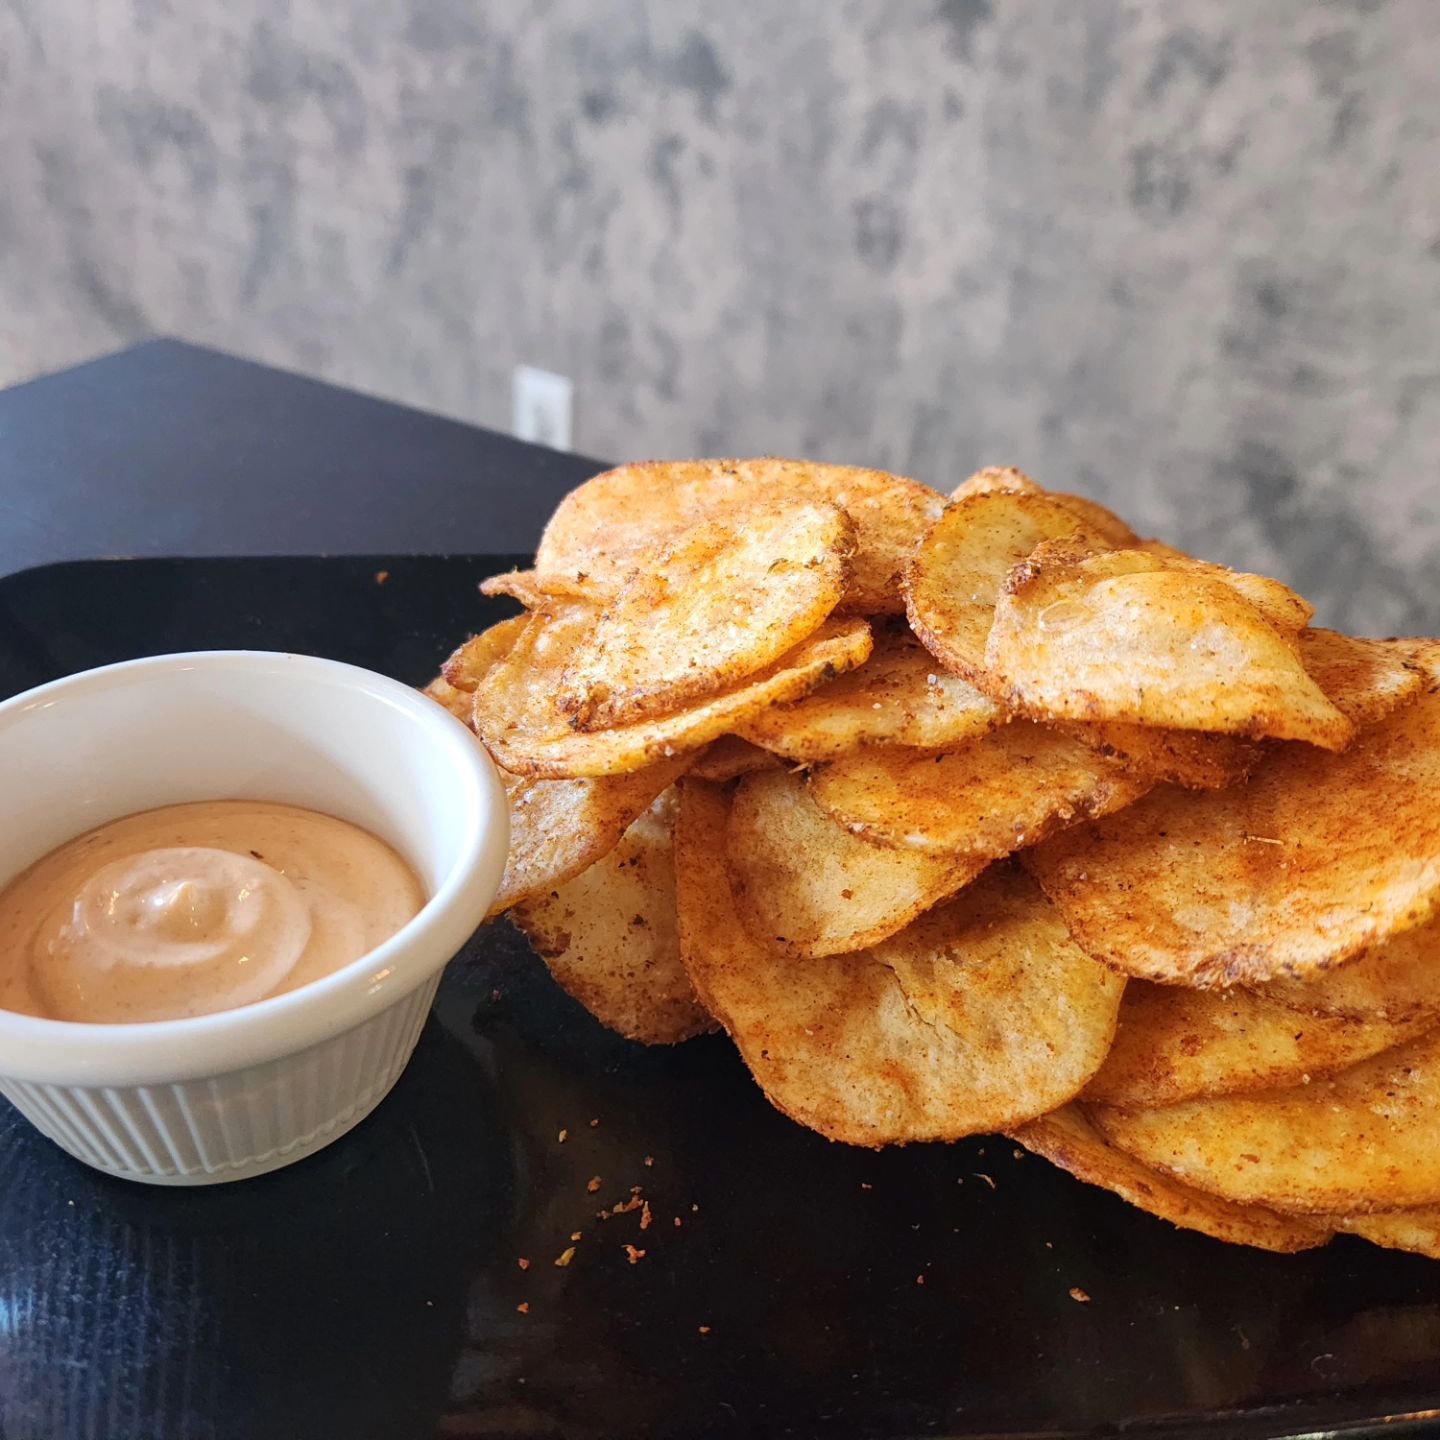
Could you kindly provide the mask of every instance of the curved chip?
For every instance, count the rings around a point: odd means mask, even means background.
[[[503,596],[515,599],[528,610],[540,609],[558,600],[576,599],[592,603],[601,603],[607,596],[597,587],[586,583],[581,579],[553,578],[545,582],[531,569],[506,572],[483,580],[478,587],[481,593],[489,597]]]
[[[626,831],[687,767],[690,757],[682,755],[627,774],[587,779],[538,780],[502,773],[510,810],[510,846],[501,885],[488,913],[492,917],[523,901],[562,885],[611,852]]]
[[[716,1028],[713,1020],[699,1003],[681,960],[678,940],[673,832],[676,793],[671,789],[630,825],[612,850],[573,879],[517,905],[511,916],[560,985],[605,1025],[628,1038],[648,1044],[674,1044]]]
[[[1326,1244],[1330,1236],[1330,1228],[1301,1218],[1278,1214],[1261,1207],[1236,1205],[1182,1184],[1150,1168],[1107,1143],[1086,1118],[1081,1106],[1072,1104],[1009,1132],[1012,1139],[1086,1183],[1108,1189],[1133,1205],[1180,1228],[1194,1230],[1220,1240],[1282,1253],[1292,1253]]]
[[[1104,540],[1077,515],[1046,494],[997,489],[974,494],[951,504],[926,534],[916,550],[905,577],[906,610],[911,626],[928,649],[949,669],[983,687],[986,671],[985,652],[999,594],[1009,572],[1045,541],[1072,538],[1100,547]]]
[[[516,616],[501,621],[469,639],[455,650],[441,665],[441,676],[453,688],[472,695],[489,671],[510,653],[525,628],[527,616]]]
[[[1160,562],[1163,568],[1184,571],[1224,583],[1252,605],[1283,637],[1297,637],[1313,616],[1314,608],[1310,602],[1278,579],[1254,573],[1236,571],[1216,563],[1199,559],[1163,542],[1151,539],[1130,547]]]
[[[1338,1230],[1356,1235],[1382,1247],[1412,1252],[1434,1259],[1440,1259],[1440,1207],[1433,1206],[1395,1212],[1325,1218]]]
[[[758,772],[740,780],[729,821],[726,851],[739,911],[754,936],[795,956],[827,956],[851,952],[880,941],[973,879],[986,866],[985,858],[928,855],[918,851],[882,849],[850,835],[815,805],[801,776],[784,770]]]
[[[1169,562],[1137,549],[1084,554],[1072,541],[1045,542],[1008,574],[997,601],[985,652],[989,681],[982,686],[1022,713],[1045,720],[1108,720],[1260,738],[1298,739],[1338,751],[1353,738],[1354,726],[1311,678],[1289,639],[1226,577]]]
[[[510,655],[490,673],[475,702],[475,729],[499,764],[513,773],[549,778],[599,776],[633,771],[707,744],[770,705],[796,699],[832,677],[864,662],[871,650],[869,626],[862,620],[830,620],[795,649],[747,680],[690,708],[657,719],[592,733],[572,731],[556,704],[558,682],[577,644],[588,632],[593,611],[573,604],[533,613]]]
[[[970,476],[950,493],[951,500],[963,500],[973,495],[988,494],[998,491],[1044,495],[1074,514],[1097,533],[1107,544],[1122,548],[1139,543],[1139,537],[1124,520],[1100,503],[1088,497],[1045,489],[1023,472],[1014,467],[985,467]]]
[[[1300,655],[1308,673],[1328,699],[1356,725],[1362,727],[1372,725],[1418,694],[1426,681],[1415,659],[1415,648],[1410,641],[1356,638],[1327,629],[1306,629],[1299,634]]]
[[[1063,832],[1028,853],[1026,861],[1088,952],[1118,969],[1142,978],[1202,985],[1247,983],[1323,970],[1428,920],[1440,904],[1440,693],[1425,693],[1366,731],[1340,756],[1299,745],[1278,747],[1257,768],[1246,785],[1220,791],[1186,792],[1160,787],[1121,813]]]
[[[472,715],[474,699],[473,693],[457,689],[442,675],[438,675],[424,687],[421,692],[437,702],[468,726],[472,726]]]
[[[1150,788],[1148,777],[1132,774],[1069,736],[1025,721],[1015,721],[957,750],[934,755],[890,746],[872,746],[814,770],[809,790],[820,808],[849,832],[875,845],[897,847],[938,857],[968,855],[988,859],[1010,854],[1077,820],[1107,814],[1133,802]]]
[[[863,951],[818,962],[798,963],[753,938],[740,922],[725,867],[726,797],[719,789],[688,780],[683,785],[676,849],[682,955],[702,1001],[728,1030],[757,1081],[776,1108],[834,1140],[866,1146],[958,1138],[1032,1115],[1046,1097],[1072,1091],[1104,1053],[1119,992],[1071,944],[1037,892],[1004,872],[981,880],[964,895],[874,952]]]
[[[1204,991],[1132,981],[1125,995],[1114,1043],[1105,1062],[1083,1093],[1084,1100],[1129,1108],[1154,1108],[1192,1099],[1303,1084],[1343,1069],[1413,1038],[1431,1023],[1427,1019],[1401,1024],[1302,1015],[1240,988]]]
[[[701,780],[723,783],[758,770],[777,768],[783,763],[776,755],[736,735],[726,735],[712,742],[696,758],[688,773]]]
[[[793,761],[808,763],[835,759],[863,745],[884,743],[924,749],[945,749],[987,732],[1006,718],[1000,708],[963,679],[940,670],[932,656],[909,631],[877,630],[873,656],[862,666],[833,681],[793,704],[764,711],[745,724],[744,732],[752,741]]]
[[[1217,789],[1241,782],[1249,774],[1264,753],[1260,744],[1234,735],[1171,729],[1123,722],[1060,722],[1054,727],[1118,762],[1123,768],[1143,774],[1156,783],[1171,783],[1194,789]]]
[[[1312,1084],[1255,1095],[1196,1100],[1160,1109],[1122,1110],[1094,1105],[1088,1113],[1107,1139],[1145,1163],[1230,1200],[1303,1213],[1360,1214],[1440,1204],[1440,1047],[1440,1031],[1431,1031],[1418,1039]]]
[[[559,707],[576,729],[595,730],[670,713],[681,706],[730,687],[766,667],[815,631],[841,600],[855,531],[847,514],[830,504],[781,499],[695,525],[669,544],[644,557],[577,643],[561,677]]]
[[[1338,965],[1299,980],[1282,977],[1255,987],[1262,996],[1302,1014],[1399,1023],[1420,1019],[1440,1020],[1440,920],[1431,920]]]
[[[614,588],[634,568],[640,556],[701,520],[728,509],[786,496],[828,501],[846,511],[855,523],[858,538],[843,608],[863,615],[901,612],[900,576],[915,545],[944,506],[944,496],[914,480],[871,469],[768,457],[764,458],[644,462],[622,466],[594,477],[565,497],[544,530],[535,567],[546,586],[583,575],[587,583]]]

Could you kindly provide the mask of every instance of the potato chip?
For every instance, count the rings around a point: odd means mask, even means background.
[[[468,726],[472,724],[472,716],[474,697],[472,693],[457,689],[447,681],[443,675],[439,675],[425,686],[421,692],[440,704]]]
[[[989,860],[1016,851],[1077,820],[1103,815],[1133,802],[1149,788],[1148,778],[1130,773],[1074,739],[1045,727],[1018,720],[956,750],[933,755],[892,746],[868,746],[812,772],[810,792],[821,810],[852,834],[875,845],[898,847],[940,858],[967,855]]]
[[[980,685],[986,674],[985,650],[1001,588],[1011,570],[1047,540],[1074,538],[1101,547],[1102,538],[1075,514],[1046,494],[993,489],[953,503],[927,532],[915,552],[905,578],[906,610],[913,630],[931,652],[950,670]]]
[[[1118,969],[1143,978],[1208,986],[1304,975],[1340,962],[1429,919],[1440,902],[1440,694],[1425,693],[1361,734],[1349,751],[1336,756],[1304,745],[1276,746],[1244,785],[1221,791],[1185,792],[1162,786],[1119,814],[1063,832],[1028,853],[1027,861],[1087,952]]]
[[[1302,1014],[1400,1023],[1417,1019],[1440,1020],[1440,920],[1432,919],[1338,965],[1301,979],[1277,978],[1255,988],[1262,996]]]
[[[703,1003],[724,1024],[769,1100],[791,1117],[833,1139],[864,1146],[962,1137],[1035,1113],[1050,1096],[1072,1093],[1104,1055],[1120,990],[1076,950],[1036,890],[1001,869],[875,952],[862,951],[817,962],[797,962],[750,936],[740,922],[725,866],[726,798],[720,790],[688,779],[683,785],[676,849],[682,955]]]
[[[973,474],[950,494],[953,501],[963,500],[973,495],[993,493],[997,491],[1044,495],[1074,514],[1097,533],[1107,544],[1121,548],[1139,543],[1139,537],[1123,520],[1098,502],[1084,496],[1047,490],[1015,467],[986,467]]]
[[[819,627],[841,599],[855,530],[848,516],[831,504],[786,499],[755,503],[742,512],[697,524],[670,544],[646,556],[601,611],[590,631],[579,639],[560,679],[559,706],[576,730],[597,730],[662,715],[736,684],[780,658]]]
[[[595,477],[565,497],[547,525],[536,556],[536,570],[546,586],[583,577],[586,583],[614,588],[634,569],[640,556],[703,519],[730,508],[785,496],[827,501],[846,511],[855,523],[858,540],[843,608],[861,614],[899,613],[904,606],[898,584],[911,551],[944,505],[944,497],[919,482],[875,470],[797,460],[765,458],[736,460],[656,461],[625,465]]]
[[[688,773],[701,780],[723,783],[758,770],[778,768],[783,762],[776,755],[735,735],[726,735],[714,741],[696,757]]]
[[[1440,1259],[1440,1207],[1433,1206],[1393,1212],[1325,1218],[1338,1230],[1359,1236],[1381,1247],[1413,1252],[1434,1259]]]
[[[1338,751],[1352,739],[1355,726],[1325,697],[1286,638],[1230,582],[1188,567],[1176,567],[1136,549],[1084,555],[1072,541],[1046,542],[1010,572],[999,595],[985,652],[988,679],[981,686],[1024,714],[1047,720],[1112,720],[1190,730],[1303,740]]]
[[[626,774],[590,779],[536,780],[501,772],[510,808],[510,846],[501,885],[489,912],[492,917],[525,900],[564,884],[609,853],[627,830],[688,766],[690,756],[682,755]]]
[[[1433,1030],[1407,1044],[1313,1083],[1259,1094],[1190,1101],[1160,1109],[1124,1110],[1092,1105],[1087,1112],[1106,1138],[1146,1164],[1230,1200],[1301,1213],[1360,1214],[1440,1203],[1440,1053],[1440,1031]]]
[[[525,627],[526,616],[517,616],[500,621],[485,631],[472,637],[454,651],[441,666],[441,675],[453,688],[472,695],[492,668],[509,654]]]
[[[517,905],[511,917],[562,987],[605,1025],[626,1037],[648,1044],[674,1044],[715,1028],[714,1022],[698,1001],[681,960],[678,940],[673,832],[676,792],[669,790],[629,826],[613,850],[571,880]]]
[[[481,593],[489,597],[505,596],[515,599],[528,610],[540,609],[559,599],[578,599],[596,603],[602,602],[608,596],[597,588],[576,580],[550,579],[543,583],[535,570],[512,570],[483,580],[478,587]]]
[[[1283,637],[1297,637],[1314,615],[1313,605],[1278,579],[1249,572],[1239,572],[1211,562],[1198,559],[1174,547],[1156,540],[1139,541],[1133,548],[1161,562],[1163,568],[1184,571],[1223,583],[1247,600]]]
[[[1430,1023],[1428,1019],[1402,1024],[1302,1015],[1241,988],[1201,991],[1132,980],[1124,998],[1113,1048],[1083,1094],[1084,1100],[1130,1108],[1155,1108],[1191,1099],[1302,1084],[1343,1069],[1415,1037]]]
[[[1307,671],[1328,699],[1356,725],[1362,727],[1374,724],[1419,693],[1426,680],[1415,660],[1414,646],[1406,641],[1355,638],[1327,629],[1306,629],[1299,635],[1300,655]]]
[[[1264,754],[1261,744],[1230,734],[1181,730],[1122,722],[1058,722],[1054,727],[1118,762],[1123,768],[1141,773],[1156,783],[1167,782],[1193,789],[1217,789],[1238,783],[1247,776]]]
[[[744,733],[754,742],[797,763],[833,760],[863,745],[883,743],[926,749],[945,749],[987,732],[1006,718],[1003,711],[966,681],[943,671],[909,631],[893,628],[877,631],[871,660],[792,704],[763,711],[744,726]]]
[[[511,772],[555,779],[625,773],[703,746],[772,704],[793,700],[868,658],[872,644],[868,625],[859,619],[827,621],[817,632],[771,666],[730,689],[671,715],[602,732],[574,732],[556,705],[558,680],[581,638],[588,633],[593,611],[574,604],[533,613],[512,653],[489,676],[475,703],[475,728],[498,763]]]
[[[1133,1205],[1180,1228],[1194,1230],[1220,1240],[1283,1253],[1293,1253],[1325,1244],[1331,1236],[1328,1227],[1301,1218],[1278,1214],[1257,1206],[1237,1205],[1185,1185],[1147,1167],[1128,1154],[1111,1146],[1087,1119],[1081,1106],[1072,1104],[1009,1132],[1012,1139],[1086,1183],[1108,1189]]]
[[[850,952],[880,941],[973,879],[985,866],[985,857],[932,856],[917,850],[882,849],[851,836],[816,805],[801,776],[784,770],[759,772],[740,780],[729,822],[727,849],[738,909],[754,936],[793,955],[824,956]]]

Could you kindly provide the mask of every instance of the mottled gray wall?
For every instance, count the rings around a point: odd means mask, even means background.
[[[1015,461],[1047,482],[1109,496],[1138,522],[1235,564],[1273,568],[1309,587],[1329,620],[1383,630],[1440,624],[1440,5],[1434,0],[772,0],[730,5],[612,0],[0,0],[0,378],[17,378],[155,331],[179,334],[492,425],[507,424],[511,367],[525,361],[565,371],[578,381],[577,447],[605,456],[774,450],[882,463],[948,486],[979,461]]]

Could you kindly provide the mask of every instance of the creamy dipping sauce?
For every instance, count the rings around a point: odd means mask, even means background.
[[[212,801],[171,806],[127,816],[70,840],[0,889],[0,1009],[61,1020],[116,1023],[185,1018],[244,1006],[310,983],[354,961],[391,937],[420,911],[426,899],[416,874],[390,846],[356,825],[300,807],[268,802]]]

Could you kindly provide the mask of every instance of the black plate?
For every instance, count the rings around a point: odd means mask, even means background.
[[[513,931],[484,929],[450,968],[412,1066],[377,1115],[320,1155],[262,1180],[197,1192],[158,1191],[104,1178],[71,1161],[0,1105],[0,1436],[318,1437],[904,1435],[1064,1435],[1119,1431],[1242,1435],[1423,1430],[1440,1398],[1440,1265],[1344,1239],[1311,1254],[1278,1258],[1174,1230],[994,1139],[871,1153],[834,1146],[784,1120],[764,1102],[723,1039],[652,1052],[609,1035],[556,988]],[[170,649],[243,646],[314,651],[422,683],[457,639],[514,608],[479,598],[473,585],[506,559],[372,559],[93,562],[53,567],[0,580],[0,695],[94,664]],[[639,1185],[654,1221],[642,1232],[639,1212],[596,1219]],[[573,1264],[556,1264],[579,1231]]]

